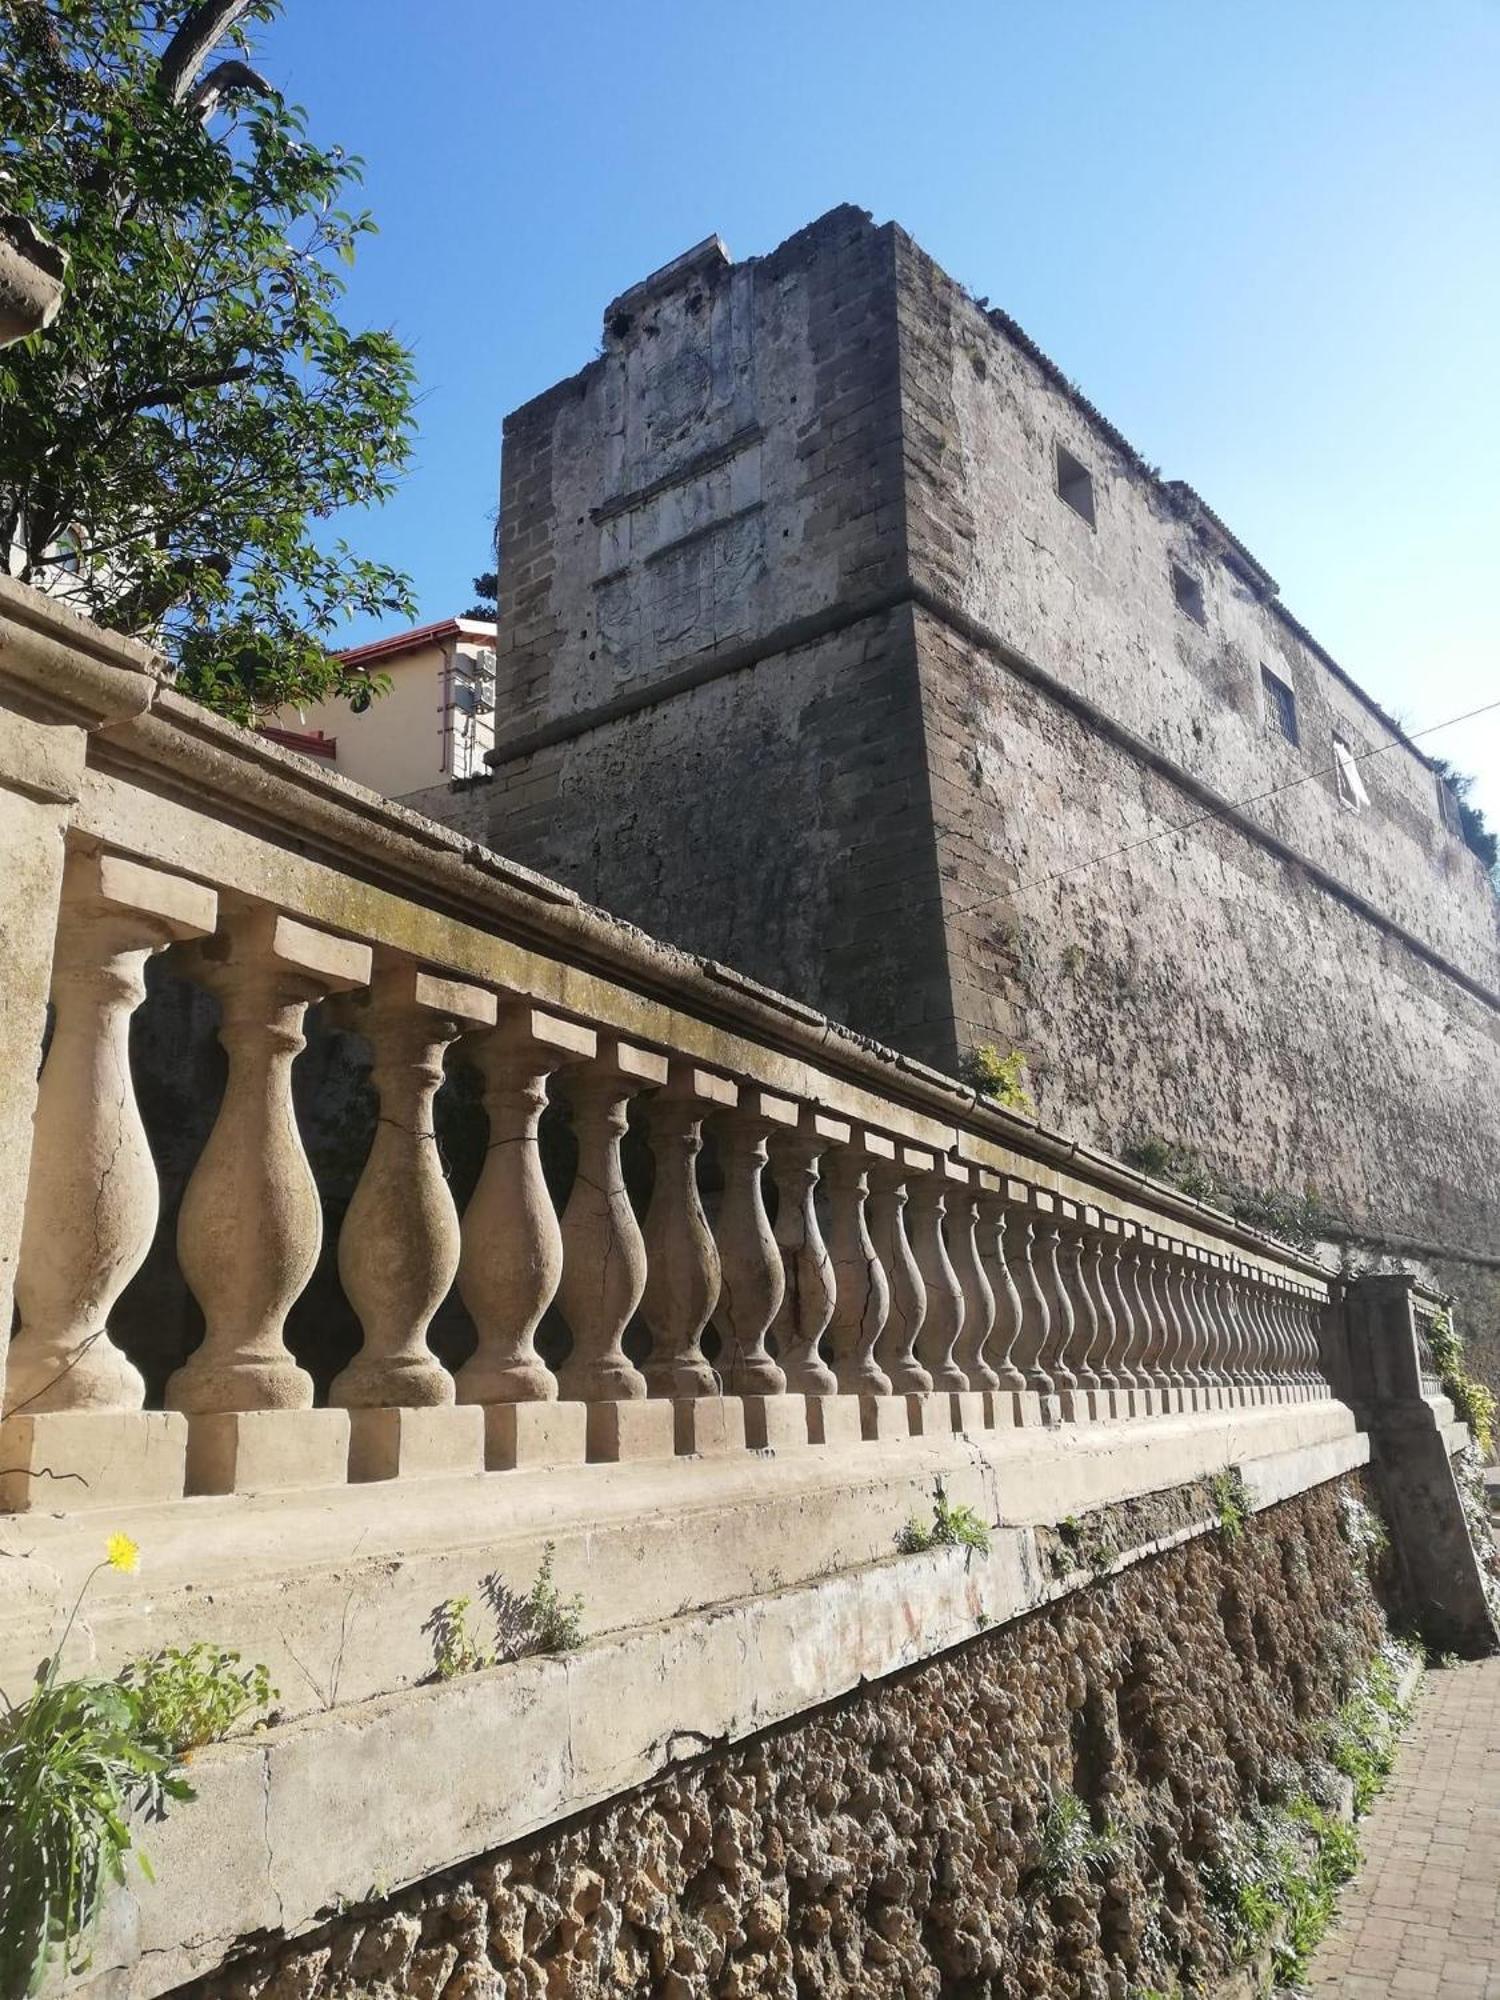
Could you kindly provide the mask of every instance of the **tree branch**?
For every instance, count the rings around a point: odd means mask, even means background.
[[[254,0],[198,0],[182,22],[165,49],[158,67],[158,85],[171,103],[181,104],[191,91],[208,57],[228,32],[251,8]]]
[[[202,389],[224,386],[246,379],[254,373],[254,364],[235,364],[227,369],[183,377],[175,383],[153,386],[117,403],[116,408],[123,414],[135,414],[149,409],[179,404],[190,393]]]

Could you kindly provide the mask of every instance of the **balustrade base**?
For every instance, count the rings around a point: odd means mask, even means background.
[[[476,1475],[485,1470],[485,1429],[482,1409],[473,1405],[418,1407],[362,1407],[348,1410],[350,1430],[348,1478],[353,1483],[401,1478]]]
[[[809,1443],[830,1447],[859,1444],[864,1436],[862,1424],[861,1398],[853,1395],[808,1393],[805,1398],[807,1431]]]
[[[986,1390],[950,1391],[951,1428],[955,1434],[972,1437],[995,1427],[997,1422],[997,1405],[1000,1400],[1000,1392]]]
[[[1039,1423],[1048,1428],[1059,1428],[1063,1420],[1061,1400],[1057,1393],[1026,1392],[1036,1396]]]
[[[910,1393],[904,1399],[906,1431],[910,1436],[927,1438],[951,1436],[954,1430],[953,1391],[932,1391],[923,1393]]]
[[[746,1426],[742,1401],[738,1396],[702,1396],[677,1398],[672,1401],[674,1449],[679,1456],[715,1457],[741,1452],[747,1448]]]
[[[1098,1420],[1097,1392],[1077,1386],[1060,1391],[1058,1398],[1064,1421],[1076,1424],[1087,1424]]]
[[[88,1510],[178,1499],[185,1493],[188,1421],[177,1412],[59,1411],[15,1414],[0,1425],[0,1510],[16,1513]]]
[[[587,1456],[590,1461],[615,1462],[666,1459],[676,1456],[674,1403],[669,1399],[654,1398],[615,1402],[595,1402],[587,1405]]]
[[[779,1451],[807,1448],[809,1442],[807,1412],[803,1398],[794,1394],[748,1395],[741,1398],[744,1414],[746,1444],[749,1449]]]
[[[898,1441],[917,1434],[909,1407],[911,1403],[924,1401],[923,1397],[865,1394],[858,1397],[862,1438],[866,1441]]]
[[[588,1407],[584,1402],[563,1400],[489,1404],[481,1406],[483,1419],[485,1465],[493,1471],[584,1464],[588,1457]]]
[[[196,1413],[187,1418],[187,1492],[194,1495],[241,1494],[342,1485],[348,1476],[350,1441],[349,1411],[331,1409]]]
[[[1009,1405],[1008,1423],[1013,1428],[1036,1428],[1041,1426],[1043,1420],[1040,1399],[1036,1391],[1026,1389],[997,1392],[997,1406],[999,1413],[999,1427],[1004,1428],[1007,1422],[1006,1406]]]

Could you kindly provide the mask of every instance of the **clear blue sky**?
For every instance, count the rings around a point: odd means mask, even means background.
[[[626,0],[503,5],[491,0],[287,0],[287,16],[265,36],[261,66],[311,113],[313,130],[366,156],[368,200],[381,226],[353,276],[351,314],[393,327],[415,347],[424,390],[418,462],[399,498],[380,513],[342,524],[362,544],[412,572],[425,618],[461,609],[485,560],[503,413],[590,358],[608,298],[713,230],[737,258],[763,252],[840,200],[898,220],[958,279],[1010,310],[1153,463],[1193,484],[1280,581],[1285,602],[1369,690],[1414,729],[1500,697],[1500,0],[927,0],[755,0]],[[1423,742],[1477,774],[1490,820],[1500,824],[1500,712]]]

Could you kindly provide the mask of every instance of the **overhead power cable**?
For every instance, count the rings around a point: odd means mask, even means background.
[[[1283,783],[1205,811],[1110,850],[1067,865],[1041,877],[997,891],[952,913],[955,921],[1006,898],[1015,897],[1135,851],[1163,839],[1182,834],[1206,823],[1222,820],[1225,810],[1240,810],[1268,800],[1335,772],[1335,764],[1319,765]],[[1350,756],[1354,763],[1367,763],[1405,744],[1500,709],[1500,699],[1473,710],[1411,732],[1369,751]]]

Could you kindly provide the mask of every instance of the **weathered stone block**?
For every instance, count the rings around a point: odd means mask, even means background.
[[[184,1493],[188,1434],[186,1418],[175,1412],[64,1411],[15,1414],[0,1425],[0,1509],[15,1512],[94,1509],[177,1499]]]
[[[587,1404],[587,1453],[589,1460],[610,1462],[634,1460],[669,1459],[676,1453],[674,1405],[670,1400],[654,1398],[628,1401]]]
[[[748,1395],[741,1399],[744,1412],[746,1443],[749,1449],[778,1451],[804,1449],[809,1443],[806,1405],[802,1397],[792,1394],[762,1396]]]
[[[812,1444],[832,1447],[859,1444],[864,1436],[860,1396],[808,1394],[805,1398],[808,1440]]]
[[[720,1456],[744,1451],[746,1447],[746,1428],[743,1406],[738,1396],[708,1396],[672,1399],[674,1448],[678,1456]]]
[[[196,1413],[188,1416],[187,1491],[191,1494],[250,1493],[345,1484],[349,1458],[349,1413],[339,1409]]]
[[[483,1405],[485,1432],[485,1463],[490,1470],[502,1470],[583,1464],[588,1456],[588,1406],[579,1401],[532,1401]]]
[[[995,1426],[995,1391],[970,1391],[949,1393],[951,1430],[957,1434],[972,1436]]]
[[[485,1465],[485,1414],[474,1404],[417,1408],[383,1407],[354,1408],[348,1412],[350,1431],[348,1475],[351,1482],[481,1473]]]
[[[954,1429],[953,1392],[934,1391],[909,1394],[904,1398],[906,1422],[912,1437],[951,1436]]]

